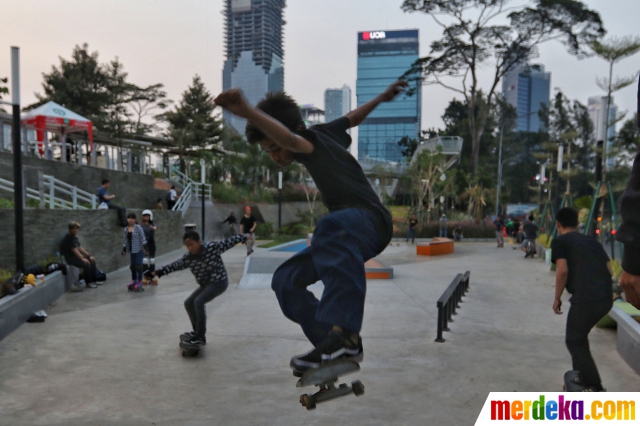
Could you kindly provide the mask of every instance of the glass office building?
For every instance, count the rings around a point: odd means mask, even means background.
[[[232,88],[240,88],[250,104],[255,106],[268,92],[284,90],[283,50],[282,29],[284,24],[283,15],[286,0],[225,0],[225,37],[226,57],[223,70],[223,91]],[[243,135],[246,124],[245,120],[223,110],[223,117],[227,124]]]
[[[351,90],[349,86],[343,84],[343,88],[325,89],[324,102],[326,122],[329,122],[341,117],[348,113],[352,109],[350,108],[351,102]]]
[[[551,73],[545,71],[544,66],[539,64],[531,65],[526,64],[517,66],[503,77],[503,94],[508,103],[515,107],[518,115],[516,126],[516,131],[537,132],[541,130],[546,130],[544,124],[540,119],[538,113],[541,109],[541,105],[549,106],[550,92],[550,83]]]
[[[419,30],[380,31],[358,32],[358,52],[356,94],[358,107],[374,98],[405,73],[419,57]],[[396,162],[405,160],[397,143],[405,136],[418,139],[421,126],[421,89],[419,84],[413,96],[400,95],[392,102],[380,104],[358,128],[358,159],[371,158]]]

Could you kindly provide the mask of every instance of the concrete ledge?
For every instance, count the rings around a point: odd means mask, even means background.
[[[66,290],[66,282],[65,277],[60,270],[46,276],[44,283],[35,288],[21,289],[14,295],[3,297],[0,301],[0,341],[5,337],[25,323],[28,318],[36,311],[47,308],[50,304],[59,298]]]
[[[393,268],[386,265],[379,261],[375,259],[371,259],[365,263],[365,273],[367,279],[393,279]]]
[[[640,352],[640,324],[620,308],[614,304],[609,315],[618,323],[617,332],[617,349],[622,358],[633,368],[636,373],[640,374],[640,358],[638,355]]]
[[[434,238],[431,242],[416,245],[416,255],[434,256],[439,255],[450,254],[454,252],[454,240],[447,238]]]

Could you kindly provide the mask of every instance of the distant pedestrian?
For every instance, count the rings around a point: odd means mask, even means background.
[[[172,185],[170,190],[168,191],[167,196],[167,200],[168,210],[172,210],[176,203],[178,198],[177,193],[175,189],[175,185]]]
[[[411,243],[414,244],[415,242],[416,229],[418,222],[418,221],[414,212],[409,219],[409,223],[406,241],[408,242],[410,237],[411,237]]]
[[[231,236],[236,235],[236,226],[237,220],[235,216],[234,212],[230,212],[229,216],[221,223],[228,223],[231,232]]]
[[[147,249],[147,242],[143,228],[136,222],[136,213],[129,213],[127,216],[127,225],[124,229],[124,236],[123,245],[121,253],[123,257],[128,251],[130,254],[130,268],[132,277],[132,281],[126,287],[131,291],[141,291],[142,287],[143,263],[144,256]]]
[[[457,241],[462,241],[463,239],[464,238],[462,225],[458,225],[454,232],[454,240]]]
[[[110,187],[110,181],[107,179],[103,179],[100,187],[98,188],[97,193],[98,199],[100,203],[105,203],[109,209],[116,209],[117,211],[119,223],[120,226],[127,226],[127,220],[126,209],[115,204],[111,201],[117,196],[115,195],[109,195],[108,190]]]
[[[251,206],[246,206],[244,215],[240,221],[240,233],[247,237],[246,243],[247,249],[247,257],[253,253],[253,246],[255,242],[255,234],[254,232],[257,225],[257,222],[255,218],[251,213]]]
[[[447,237],[447,230],[448,220],[446,214],[443,213],[439,220],[439,237]]]
[[[147,248],[148,255],[143,260],[143,264],[146,265],[146,270],[151,272],[155,271],[155,258],[157,249],[155,239],[155,231],[157,230],[157,226],[153,219],[153,214],[151,210],[144,210],[142,213],[142,220],[140,224],[144,232],[147,243]],[[154,278],[154,281],[150,284],[157,284],[157,279]]]
[[[504,246],[504,242],[503,229],[505,225],[504,221],[501,215],[498,215],[496,219],[493,223],[494,223],[496,231],[497,246],[498,248],[502,248]]]

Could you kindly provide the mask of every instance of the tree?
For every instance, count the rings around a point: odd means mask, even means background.
[[[201,150],[209,150],[221,140],[222,128],[221,118],[213,113],[216,107],[211,94],[206,88],[200,77],[196,75],[193,79],[192,84],[183,92],[181,101],[171,110],[159,115],[158,118],[168,123],[166,135],[173,140],[179,151],[181,172],[185,171],[184,157],[187,152]]]
[[[159,110],[164,111],[173,101],[166,99],[166,93],[163,89],[164,85],[160,83],[144,87],[135,87],[131,96],[130,107],[133,112],[133,119],[130,123],[130,127],[129,132],[133,134],[149,134],[158,131],[158,126],[154,123],[152,124],[142,121],[153,112]]]
[[[0,78],[0,101],[2,98],[3,94],[7,94],[9,93],[8,88],[4,85],[7,83],[8,79],[6,77],[4,78]],[[2,110],[1,106],[0,109],[1,110]]]
[[[461,194],[459,198],[464,201],[464,200],[468,200],[468,209],[469,213],[475,217],[476,222],[481,222],[484,209],[487,204],[487,200],[491,195],[491,191],[479,185],[472,186],[474,187],[469,187],[466,191]]]
[[[446,162],[446,158],[441,151],[441,146],[436,151],[432,151],[425,149],[418,153],[409,167],[409,174],[411,178],[412,192],[412,204],[416,206],[419,213],[421,212],[425,204],[425,198],[427,201],[426,215],[431,212],[437,198],[453,186],[453,178],[449,176],[442,179],[444,175],[444,167]],[[422,222],[426,221],[423,218]]]
[[[418,59],[403,77],[409,80],[418,80],[426,84],[438,84],[463,96],[467,104],[472,150],[472,174],[475,178],[478,173],[481,140],[490,112],[488,106],[492,104],[500,78],[520,64],[535,56],[537,46],[551,40],[558,40],[567,46],[569,53],[576,55],[587,54],[583,46],[604,35],[605,31],[598,13],[587,8],[580,0],[531,0],[529,5],[509,6],[510,0],[403,0],[402,9],[406,12],[422,12],[432,17],[435,22],[443,28],[443,38],[432,42],[429,56]],[[481,67],[487,66],[492,59],[492,78],[484,106],[477,111],[480,87],[478,73]],[[451,78],[460,78],[462,87],[457,87],[449,82]],[[507,18],[509,26],[493,22]],[[454,23],[446,23],[447,18]]]
[[[606,41],[595,40],[590,45],[595,54],[609,63],[609,74],[608,78],[596,78],[597,85],[603,90],[607,92],[607,103],[605,121],[605,137],[608,138],[608,130],[610,126],[611,95],[615,92],[620,90],[630,85],[635,81],[637,74],[629,77],[616,77],[615,82],[613,79],[613,68],[616,63],[628,57],[635,55],[640,49],[640,36],[630,37],[612,38]],[[603,180],[605,180],[605,174],[607,169],[608,143],[605,143],[603,157]]]

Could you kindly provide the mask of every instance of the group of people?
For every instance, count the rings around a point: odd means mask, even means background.
[[[246,135],[249,144],[257,144],[276,164],[285,167],[295,162],[304,165],[315,182],[329,211],[317,224],[310,246],[285,261],[274,273],[271,285],[284,316],[299,325],[312,346],[309,351],[292,357],[289,363],[295,375],[300,376],[307,370],[339,358],[362,360],[364,353],[361,331],[366,290],[364,263],[380,253],[390,242],[393,228],[390,214],[373,190],[356,159],[347,151],[352,139],[347,130],[358,125],[381,103],[391,101],[407,87],[407,83],[398,80],[376,97],[336,120],[306,128],[296,102],[283,92],[271,93],[253,108],[238,89],[231,89],[217,96],[214,103],[247,120]],[[552,243],[553,259],[558,269],[553,311],[561,314],[561,296],[565,289],[572,295],[567,324],[566,344],[573,358],[573,368],[580,372],[577,380],[588,391],[604,390],[589,350],[588,335],[595,322],[611,308],[611,273],[607,266],[608,256],[594,239],[577,232],[577,213],[570,209],[561,209],[556,216],[559,235]],[[199,286],[184,303],[193,329],[183,335],[194,346],[206,345],[206,321],[205,304],[226,290],[229,281],[220,254],[239,243],[246,243],[256,227],[248,208],[240,224],[240,234],[222,241],[203,243],[196,232],[188,231],[182,236],[188,252],[178,260],[154,271],[147,271],[148,276],[161,276],[186,268],[191,269]],[[636,158],[630,184],[623,197],[622,210],[623,224],[617,236],[625,245],[621,283],[630,302],[640,308],[640,202],[640,159]],[[133,216],[128,218],[122,253],[129,251],[132,265],[141,263],[140,251],[149,250],[149,241]],[[320,280],[325,284],[322,296],[319,300],[307,287]],[[413,215],[407,237],[413,239],[418,221]],[[235,231],[235,217],[231,216],[224,221]],[[132,276],[137,280],[142,270],[132,268]],[[89,253],[77,250],[79,254],[91,261]],[[497,217],[496,230],[505,223]]]

